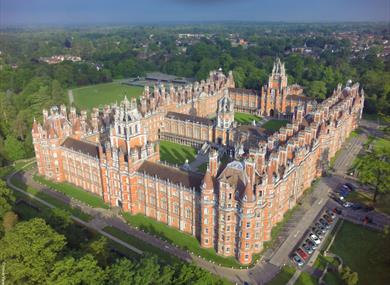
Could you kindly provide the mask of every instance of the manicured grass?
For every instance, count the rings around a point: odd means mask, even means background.
[[[273,132],[277,131],[282,127],[286,125],[289,121],[285,120],[276,120],[272,119],[263,124],[262,127],[268,130],[269,131]]]
[[[114,82],[110,83],[106,83],[87,86],[73,89],[73,93],[74,99],[76,106],[81,109],[85,109],[89,110],[95,107],[103,106],[106,104],[108,104],[122,101],[126,95],[129,101],[131,97],[138,97],[143,93],[143,88],[139,87],[126,85],[119,82]]]
[[[276,277],[266,284],[269,285],[285,285],[291,278],[294,274],[296,270],[292,267],[286,266],[282,268],[282,269]]]
[[[375,149],[379,150],[390,149],[390,140],[389,140],[382,138],[375,138],[374,143],[374,145]]]
[[[297,285],[318,285],[318,279],[308,273],[303,271],[300,275],[296,282],[294,283]]]
[[[114,227],[108,226],[103,229],[103,230],[108,233],[129,244],[147,253],[153,254],[157,255],[159,260],[165,263],[169,264],[181,262],[177,257],[170,255],[163,251],[141,240],[122,231]]]
[[[92,218],[91,216],[81,211],[80,209],[69,206],[71,205],[66,204],[43,192],[31,187],[25,185],[22,181],[18,180],[13,177],[12,179],[12,183],[16,186],[37,197],[49,203],[58,208],[60,208],[69,212],[73,215],[81,219],[82,220],[87,222],[91,220]],[[20,193],[21,192],[13,191],[16,193]]]
[[[221,264],[222,266],[238,268],[241,266],[238,262],[234,257],[224,257],[217,255],[214,249],[207,249],[201,248],[199,243],[197,239],[193,236],[179,231],[165,224],[152,219],[142,215],[131,215],[127,213],[124,213],[123,216],[127,221],[128,223],[145,231],[161,237],[169,242],[178,246],[183,249],[187,250],[208,260],[214,261],[217,264]]]
[[[246,113],[235,112],[234,116],[234,120],[239,123],[242,124],[252,124],[254,120],[256,122],[257,122],[261,120],[261,117],[257,116],[252,114]]]
[[[181,165],[185,163],[186,159],[190,162],[194,160],[197,153],[196,149],[195,148],[179,144],[168,141],[160,141],[160,159],[163,161],[170,162],[168,163],[174,164]]]
[[[376,231],[345,221],[338,233],[330,251],[340,256],[344,262],[344,266],[348,266],[354,271],[358,272],[359,284],[387,284],[390,279],[389,261],[390,243],[390,239],[389,235],[385,236],[383,232]]]
[[[67,183],[57,183],[46,179],[40,176],[35,175],[33,179],[53,189],[63,193],[68,196],[78,200],[94,208],[101,208],[108,209],[109,207],[100,197],[86,191],[82,189]]]

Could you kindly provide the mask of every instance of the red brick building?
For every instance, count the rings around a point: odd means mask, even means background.
[[[85,111],[79,115],[73,107],[68,114],[65,106],[53,107],[50,112],[43,110],[43,123],[34,122],[32,132],[39,174],[58,182],[66,181],[102,197],[109,204],[132,214],[140,213],[197,237],[202,247],[215,249],[219,255],[236,257],[242,264],[250,264],[253,254],[261,251],[265,241],[269,240],[272,227],[282,219],[284,213],[295,205],[297,200],[316,177],[321,176],[323,163],[333,157],[352,130],[356,128],[361,115],[365,97],[358,84],[342,89],[340,85],[331,96],[319,104],[310,101],[289,99],[289,95],[302,97],[299,87],[288,86],[283,65],[277,60],[265,93],[250,92],[246,99],[235,90],[232,73],[226,76],[220,72],[212,72],[206,81],[178,88],[171,86],[167,92],[164,85],[155,86],[152,93],[147,86],[138,104],[134,98],[130,101],[125,98],[119,105],[106,106],[101,110],[93,109],[90,118]],[[159,163],[159,138],[167,139],[199,147],[205,142],[236,149],[245,144],[245,153],[236,151],[230,164],[222,164],[216,150],[211,150],[206,174],[188,172]],[[257,126],[237,126],[234,122],[234,110],[266,114],[286,112],[291,107],[291,123],[274,133],[269,133]],[[243,105],[243,100],[250,100]]]

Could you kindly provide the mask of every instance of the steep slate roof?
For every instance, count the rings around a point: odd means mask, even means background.
[[[65,140],[62,144],[63,147],[73,150],[77,152],[80,152],[93,157],[98,157],[98,146],[94,144],[84,141],[74,139],[74,138],[69,137],[65,139]]]
[[[201,117],[190,115],[180,113],[172,112],[168,112],[166,116],[168,118],[183,121],[189,121],[195,123],[200,123],[206,125],[213,125],[213,120],[203,117]]]
[[[181,184],[185,187],[190,188],[195,187],[193,188],[199,189],[202,181],[203,176],[198,174],[182,171],[178,169],[163,165],[158,163],[154,163],[149,161],[144,161],[137,171],[139,173],[144,173],[151,176],[156,176],[162,180],[168,180],[172,183],[177,185]]]
[[[229,92],[233,92],[247,95],[258,95],[261,93],[257,90],[252,89],[238,88],[229,88]]]

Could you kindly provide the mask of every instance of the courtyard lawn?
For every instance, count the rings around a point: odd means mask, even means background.
[[[234,116],[234,120],[237,122],[241,124],[252,124],[253,121],[257,122],[261,120],[261,117],[257,116],[252,114],[246,113],[235,112]]]
[[[103,200],[102,198],[86,191],[82,189],[67,183],[58,183],[51,181],[47,180],[41,176],[35,175],[34,180],[51,188],[58,191],[63,193],[68,196],[80,201],[94,208],[101,208],[108,209],[109,207]]]
[[[261,126],[269,131],[274,132],[278,131],[281,127],[285,126],[289,121],[285,120],[277,120],[271,119]]]
[[[131,215],[128,213],[123,213],[123,217],[126,219],[129,224],[150,233],[158,236],[166,240],[171,243],[176,245],[183,249],[187,250],[208,260],[213,261],[217,264],[227,267],[239,268],[242,266],[238,262],[234,257],[224,257],[217,255],[214,249],[207,249],[201,248],[199,243],[197,239],[193,236],[179,231],[165,224],[152,219],[140,214],[136,215]]]
[[[345,266],[349,266],[352,270],[358,272],[359,284],[363,285],[368,284],[387,284],[390,279],[390,272],[388,264],[390,248],[390,236],[378,231],[373,230],[345,221],[338,233],[330,251],[340,256],[343,260]]]
[[[181,165],[185,163],[186,159],[190,162],[194,160],[197,153],[196,149],[195,148],[179,144],[168,141],[160,141],[160,160],[173,164]]]
[[[122,101],[126,95],[129,101],[131,97],[139,97],[143,91],[143,87],[131,86],[117,82],[113,82],[111,83],[106,83],[87,86],[73,89],[73,93],[74,101],[75,105],[81,109],[91,110],[93,107],[97,107],[113,103]]]
[[[288,266],[284,266],[281,271],[276,275],[274,279],[267,283],[267,285],[285,285],[289,281],[296,271],[295,268]]]

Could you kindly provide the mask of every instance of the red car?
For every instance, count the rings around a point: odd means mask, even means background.
[[[296,251],[296,253],[304,260],[308,260],[306,259],[310,256],[303,250],[301,249],[303,248],[298,248]]]

